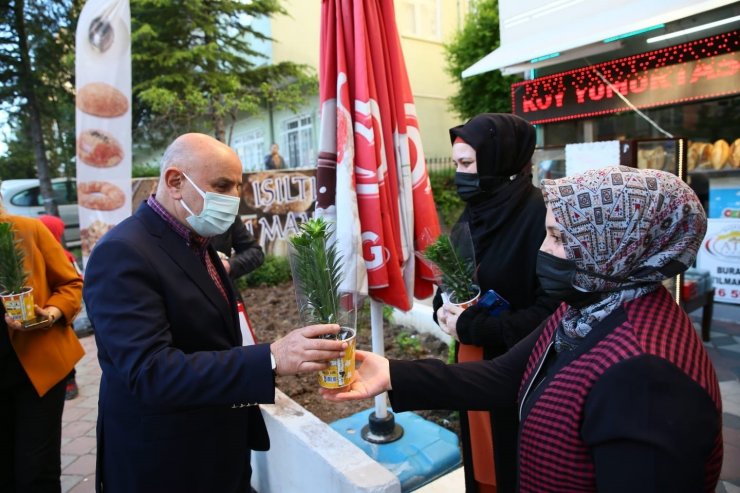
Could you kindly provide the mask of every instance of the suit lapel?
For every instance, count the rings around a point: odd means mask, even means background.
[[[225,272],[222,266],[216,264],[217,271],[232,303],[228,303],[210,276],[206,267],[195,251],[190,249],[181,236],[175,233],[157,213],[147,206],[142,206],[137,212],[137,216],[141,217],[152,235],[159,238],[159,246],[184,272],[202,292],[205,299],[209,300],[216,308],[222,319],[224,327],[228,328],[231,338],[235,344],[239,343],[239,329],[235,325],[235,305],[233,291],[229,286],[230,281],[224,278]],[[209,245],[207,254],[211,255],[213,249]]]

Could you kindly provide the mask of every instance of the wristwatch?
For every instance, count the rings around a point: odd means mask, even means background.
[[[272,352],[270,352],[271,368],[274,375],[276,375],[276,371],[277,365],[276,360]]]

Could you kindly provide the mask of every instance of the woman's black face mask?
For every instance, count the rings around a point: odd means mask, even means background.
[[[457,188],[457,193],[463,201],[469,201],[485,193],[480,187],[479,175],[476,173],[466,173],[456,172],[454,181]]]
[[[572,282],[577,271],[577,267],[574,261],[560,258],[540,250],[537,257],[536,272],[541,286],[548,295],[558,300],[563,301],[569,305],[578,308],[586,306],[596,301],[603,296],[601,293],[584,292],[574,287]]]

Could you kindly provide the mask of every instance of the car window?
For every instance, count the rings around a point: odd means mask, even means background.
[[[32,207],[41,205],[40,198],[39,187],[34,187],[18,193],[11,197],[10,202],[12,205],[26,207]]]
[[[63,182],[58,182],[52,183],[54,198],[58,205],[66,205],[76,203],[77,199],[76,194],[76,187],[74,182],[70,181]]]

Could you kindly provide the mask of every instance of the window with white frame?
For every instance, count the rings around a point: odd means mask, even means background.
[[[402,15],[399,24],[401,28],[402,34],[421,38],[437,40],[441,40],[440,15],[440,0],[401,0],[400,4]]]
[[[243,171],[247,172],[264,169],[264,163],[265,157],[268,152],[265,142],[264,132],[258,129],[247,132],[236,134],[232,137],[232,142],[231,147],[235,150],[241,161]]]
[[[284,157],[287,161],[286,165],[290,168],[307,167],[312,167],[316,166],[316,158],[313,125],[313,119],[311,115],[303,115],[287,121],[284,124],[284,142],[286,143],[287,153]]]

